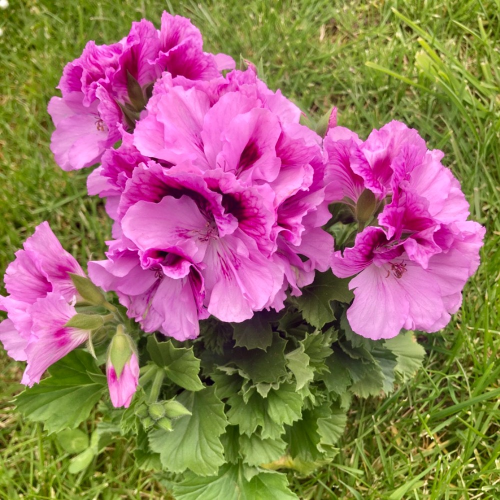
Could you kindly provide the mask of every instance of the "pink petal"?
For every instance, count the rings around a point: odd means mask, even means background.
[[[63,326],[77,313],[74,307],[69,305],[62,296],[56,293],[49,293],[46,298],[38,300],[32,307],[31,311],[33,319],[33,335],[26,348],[27,364],[24,380],[29,386],[39,382],[41,377],[47,368],[87,340],[89,335],[88,331],[80,330]]]
[[[134,352],[130,359],[125,365],[119,378],[116,376],[116,372],[110,362],[106,365],[106,370],[108,385],[111,401],[114,407],[123,407],[128,408],[135,393],[138,385],[139,375],[139,366],[137,356]]]
[[[0,323],[0,341],[10,357],[17,361],[24,361],[27,359],[25,351],[28,343],[26,339],[21,336],[10,319],[6,319]]]

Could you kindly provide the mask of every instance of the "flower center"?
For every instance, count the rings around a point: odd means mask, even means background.
[[[407,271],[406,264],[403,262],[399,263],[391,263],[391,270],[395,277],[399,279],[402,278],[403,274]]]
[[[96,118],[96,120],[95,124],[96,128],[99,132],[103,132],[106,131],[106,126],[101,118]]]

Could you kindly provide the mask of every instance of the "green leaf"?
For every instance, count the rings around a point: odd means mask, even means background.
[[[310,360],[309,356],[305,353],[305,349],[303,343],[298,348],[286,355],[287,365],[294,375],[297,383],[297,390],[299,390],[314,379],[314,371],[309,365]]]
[[[306,333],[310,331],[312,327],[303,321],[302,313],[291,307],[281,318],[278,323],[278,330],[288,335],[294,335],[298,337],[303,337]]]
[[[273,439],[263,439],[253,433],[251,436],[241,435],[239,439],[240,451],[244,462],[252,466],[258,466],[272,462],[279,459],[284,453],[287,445],[281,438]]]
[[[227,421],[224,411],[224,404],[216,397],[214,387],[209,387],[197,392],[184,391],[176,399],[190,411],[191,415],[181,417],[173,422],[173,428],[170,433],[160,429],[149,433],[149,440],[152,451],[159,453],[163,466],[172,472],[184,472],[187,468],[199,475],[215,475],[219,467],[224,464],[223,447],[219,436],[224,433]]]
[[[84,450],[89,446],[89,439],[88,434],[79,429],[67,429],[62,431],[57,434],[57,440],[65,452],[72,454],[80,453]]]
[[[214,382],[214,384],[217,396],[221,399],[225,399],[237,393],[242,387],[243,379],[236,373],[230,375],[225,373],[219,373],[214,373],[211,378]]]
[[[227,464],[221,467],[217,476],[205,477],[200,477],[191,473],[186,473],[182,482],[174,484],[173,490],[176,500],[239,500],[241,498],[238,486],[239,466]]]
[[[71,327],[76,328],[83,330],[95,330],[103,326],[104,322],[103,317],[99,315],[81,314],[76,314],[63,326],[67,327]]]
[[[99,401],[106,387],[106,378],[96,365],[92,355],[80,349],[73,351],[49,368],[50,377],[43,380],[39,384],[27,389],[16,398],[16,404],[19,411],[30,420],[36,422],[43,422],[45,428],[49,433],[58,432],[67,428],[75,428],[88,417],[95,404]]]
[[[260,473],[251,479],[248,483],[244,484],[241,498],[245,500],[298,500],[297,496],[289,490],[286,475],[279,473]]]
[[[359,397],[364,398],[371,396],[379,396],[384,387],[384,376],[379,366],[373,358],[354,359],[341,352],[335,353],[335,359],[340,363],[348,370],[353,383],[349,390]]]
[[[312,462],[317,462],[325,459],[324,454],[317,448],[322,438],[318,431],[318,418],[328,418],[328,412],[325,407],[319,407],[312,410],[304,410],[301,419],[293,423],[292,427],[287,427],[286,440],[289,445],[290,454],[293,459],[299,458],[301,461]]]
[[[329,372],[324,372],[321,376],[321,378],[330,392],[334,392],[339,395],[345,393],[351,382],[351,378],[349,372],[336,358],[336,356],[331,356],[326,359],[326,365],[328,368]]]
[[[234,331],[233,337],[236,346],[244,347],[250,350],[253,349],[260,349],[266,351],[273,341],[273,334],[272,327],[269,320],[270,316],[264,312],[256,313],[252,318],[241,323],[234,323],[232,324]]]
[[[228,419],[230,424],[239,426],[240,433],[250,435],[254,433],[258,426],[264,426],[266,408],[265,405],[265,401],[258,393],[254,393],[246,404],[241,394],[235,394],[228,399],[228,404],[230,408],[227,414]]]
[[[338,450],[334,446],[343,433],[347,420],[346,413],[340,409],[332,408],[328,402],[320,406],[313,409],[304,411],[302,420],[295,422],[292,427],[287,428],[287,440],[290,446],[290,454],[292,459],[292,463],[298,459],[299,462],[323,463],[331,460]]]
[[[397,364],[396,365],[395,370],[401,377],[404,382],[412,378],[416,371],[421,368],[425,354],[425,350],[421,345],[417,343],[411,331],[401,333],[395,337],[384,342],[385,345],[396,357]]]
[[[196,358],[193,352],[193,348],[175,348],[170,340],[166,342],[158,342],[154,335],[148,336],[147,349],[154,363],[158,366],[164,368],[168,378],[181,387],[190,391],[201,391],[204,387],[198,375],[200,370],[200,360]]]
[[[285,383],[280,386],[278,390],[271,390],[268,395],[266,402],[267,408],[267,412],[273,421],[274,421],[278,424],[285,424],[290,425],[301,417],[302,405],[302,396],[297,392],[294,384]]]
[[[233,359],[234,363],[248,374],[254,383],[273,383],[287,375],[286,364],[286,360],[284,352],[287,341],[281,338],[278,333],[274,333],[272,345],[268,348],[266,352],[259,349],[250,351],[244,348],[235,348],[233,351]]]
[[[355,333],[352,329],[347,319],[345,311],[341,319],[341,329],[344,331],[345,337],[350,343],[353,348],[363,348],[370,351],[378,345],[382,343],[379,341],[375,341],[364,337]]]
[[[218,476],[214,477],[202,478],[190,473],[186,474],[183,481],[174,485],[174,493],[176,500],[261,500],[298,500],[297,496],[288,489],[288,481],[284,474],[272,472],[262,472],[253,476],[250,481],[246,481],[241,465],[227,465],[220,469]]]
[[[348,288],[349,279],[342,279],[335,277],[331,271],[323,273],[317,273],[314,283],[306,287],[302,291],[302,296],[294,298],[294,300],[301,311],[304,318],[308,323],[317,328],[322,328],[325,324],[334,320],[334,313],[331,305],[331,301],[335,300],[348,303],[353,299],[353,294]]]
[[[372,354],[381,371],[383,375],[383,386],[382,390],[387,394],[391,393],[394,389],[395,377],[395,369],[397,362],[394,355],[389,350],[382,348],[377,348],[372,351]]]
[[[242,395],[236,394],[229,398],[228,403],[230,408],[227,414],[230,424],[239,426],[240,433],[250,435],[254,433],[258,427],[261,427],[261,437],[275,439],[285,432],[283,424],[276,423],[269,415],[267,399],[262,398],[257,392],[254,392],[246,403]]]
[[[215,354],[224,355],[226,348],[230,346],[232,349],[233,344],[232,337],[233,339],[234,330],[231,324],[222,322],[213,317],[207,319],[200,322],[200,334],[199,339],[203,341],[204,347],[203,354],[210,350]]]
[[[158,471],[162,470],[162,466],[159,454],[152,451],[149,446],[148,434],[141,428],[137,434],[136,442],[138,447],[134,450],[135,464],[140,470],[151,471]]]
[[[162,471],[162,465],[159,454],[154,452],[137,449],[134,450],[135,464],[140,470],[147,471]]]
[[[332,457],[337,451],[334,446],[343,434],[347,423],[347,417],[346,413],[338,409],[331,409],[329,416],[318,418],[317,422],[318,432],[320,439],[318,445],[318,449],[323,452],[328,456]]]
[[[301,343],[304,347],[304,351],[310,357],[310,366],[317,372],[321,373],[327,369],[325,361],[333,352],[330,346],[332,342],[330,330],[324,333],[318,332],[312,334],[308,334]]]
[[[93,284],[91,280],[86,277],[72,273],[68,273],[71,279],[80,296],[89,303],[93,305],[101,305],[106,302],[105,298],[100,288]]]
[[[224,447],[224,453],[226,462],[234,463],[238,463],[239,459],[239,450],[240,446],[239,443],[239,439],[240,435],[238,426],[227,425],[225,432],[221,437],[221,441]]]

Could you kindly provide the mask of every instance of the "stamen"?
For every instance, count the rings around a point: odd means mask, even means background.
[[[407,270],[406,267],[406,263],[402,262],[401,263],[391,264],[391,269],[393,273],[396,278],[400,279]]]
[[[96,123],[95,121],[96,129],[101,132],[107,131],[106,130],[106,126],[101,118],[96,118]]]

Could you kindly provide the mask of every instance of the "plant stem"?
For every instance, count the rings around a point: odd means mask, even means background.
[[[110,303],[106,301],[106,302],[103,303],[103,306],[112,313],[116,313],[118,310],[115,306]]]
[[[157,370],[160,368],[155,365],[151,364],[150,364],[140,370],[143,372],[140,376],[139,380],[139,384],[142,388],[143,387],[151,381],[155,375]]]
[[[152,384],[149,395],[148,400],[149,404],[156,402],[159,396],[165,375],[164,369],[158,369],[155,374],[155,377]]]
[[[106,323],[110,321],[112,321],[116,318],[115,315],[116,314],[108,314],[104,316],[103,317],[103,321]]]

